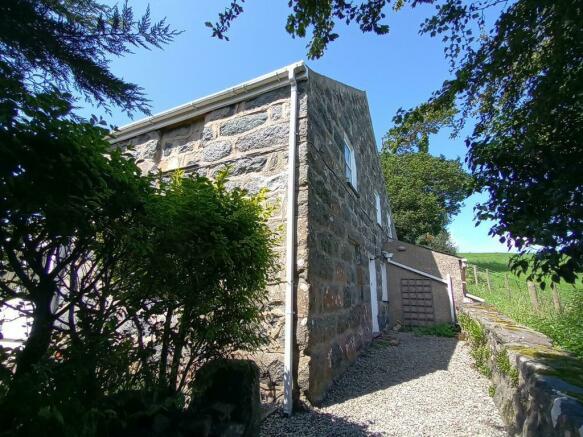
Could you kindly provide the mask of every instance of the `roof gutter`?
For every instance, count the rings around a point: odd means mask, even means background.
[[[113,143],[120,142],[151,131],[176,124],[205,114],[209,112],[259,95],[269,91],[289,85],[289,70],[296,71],[296,80],[305,77],[307,73],[307,68],[302,60],[286,67],[216,93],[192,101],[152,116],[121,127],[110,133],[108,140]]]

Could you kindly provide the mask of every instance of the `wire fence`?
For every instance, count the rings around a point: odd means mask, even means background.
[[[470,293],[485,299],[489,303],[497,304],[502,303],[519,308],[523,311],[536,315],[546,315],[561,314],[566,306],[572,299],[575,288],[569,284],[552,284],[548,282],[544,288],[539,284],[525,280],[509,272],[497,272],[468,263],[466,271],[466,284]]]

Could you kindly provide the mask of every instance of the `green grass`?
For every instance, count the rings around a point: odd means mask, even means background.
[[[558,285],[558,291],[564,311],[559,312],[554,308],[551,291],[549,285],[544,290],[537,286],[537,294],[540,308],[538,312],[532,307],[525,279],[514,275],[508,267],[508,261],[512,255],[503,253],[484,253],[476,254],[469,253],[460,255],[467,259],[469,264],[466,279],[469,293],[483,298],[489,303],[494,305],[500,311],[519,323],[530,327],[549,336],[553,341],[555,345],[574,354],[578,359],[583,359],[583,284],[580,278],[574,286],[566,283]],[[478,284],[476,284],[472,265],[476,265],[478,269]],[[487,288],[486,268],[489,274],[491,290]]]
[[[426,326],[416,327],[412,328],[414,335],[419,336],[426,335],[430,336],[447,337],[456,337],[459,331],[456,326],[449,323],[444,323],[431,326]]]
[[[460,314],[458,320],[462,331],[467,335],[471,350],[470,354],[474,360],[477,369],[485,376],[489,378],[492,376],[492,369],[490,365],[490,361],[492,356],[490,349],[487,343],[487,337],[486,332],[480,324],[465,314]]]

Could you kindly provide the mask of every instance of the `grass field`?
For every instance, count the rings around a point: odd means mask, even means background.
[[[552,293],[548,284],[544,290],[537,286],[538,311],[533,307],[524,277],[518,277],[509,270],[508,264],[511,254],[499,253],[467,253],[459,255],[468,260],[467,279],[468,291],[472,294],[479,296],[519,323],[530,327],[549,336],[556,346],[571,352],[579,358],[583,360],[583,284],[581,279],[574,285],[563,283],[558,285],[557,289],[561,304],[561,311],[557,310],[553,302]],[[478,283],[476,284],[473,266],[476,266]],[[490,289],[487,284],[488,277],[490,281]]]

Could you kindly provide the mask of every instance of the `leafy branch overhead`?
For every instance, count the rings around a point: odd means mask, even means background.
[[[293,37],[305,38],[307,34],[311,32],[311,38],[307,46],[309,59],[319,59],[324,53],[328,45],[339,37],[334,28],[339,21],[347,24],[356,23],[363,32],[372,32],[379,35],[389,34],[389,25],[382,21],[386,19],[385,7],[390,6],[392,2],[388,0],[349,1],[341,0],[289,0],[288,4],[292,11],[288,16],[285,29]],[[246,0],[233,0],[223,13],[219,13],[218,22],[207,22],[206,26],[211,28],[213,37],[229,40],[227,34],[234,20],[243,13],[243,4]],[[407,3],[413,7],[422,3],[430,3],[434,0],[397,0],[393,5],[394,10],[400,9]]]
[[[14,75],[26,90],[39,94],[58,90],[61,94],[77,92],[93,103],[108,109],[113,105],[129,113],[137,111],[148,112],[148,101],[142,89],[138,85],[127,82],[109,71],[110,56],[122,56],[130,53],[133,48],[161,47],[174,39],[179,33],[162,20],[153,22],[149,7],[141,17],[136,17],[132,8],[126,3],[112,6],[94,1],[70,2],[43,0],[5,0],[0,3],[0,66],[4,76]]]

